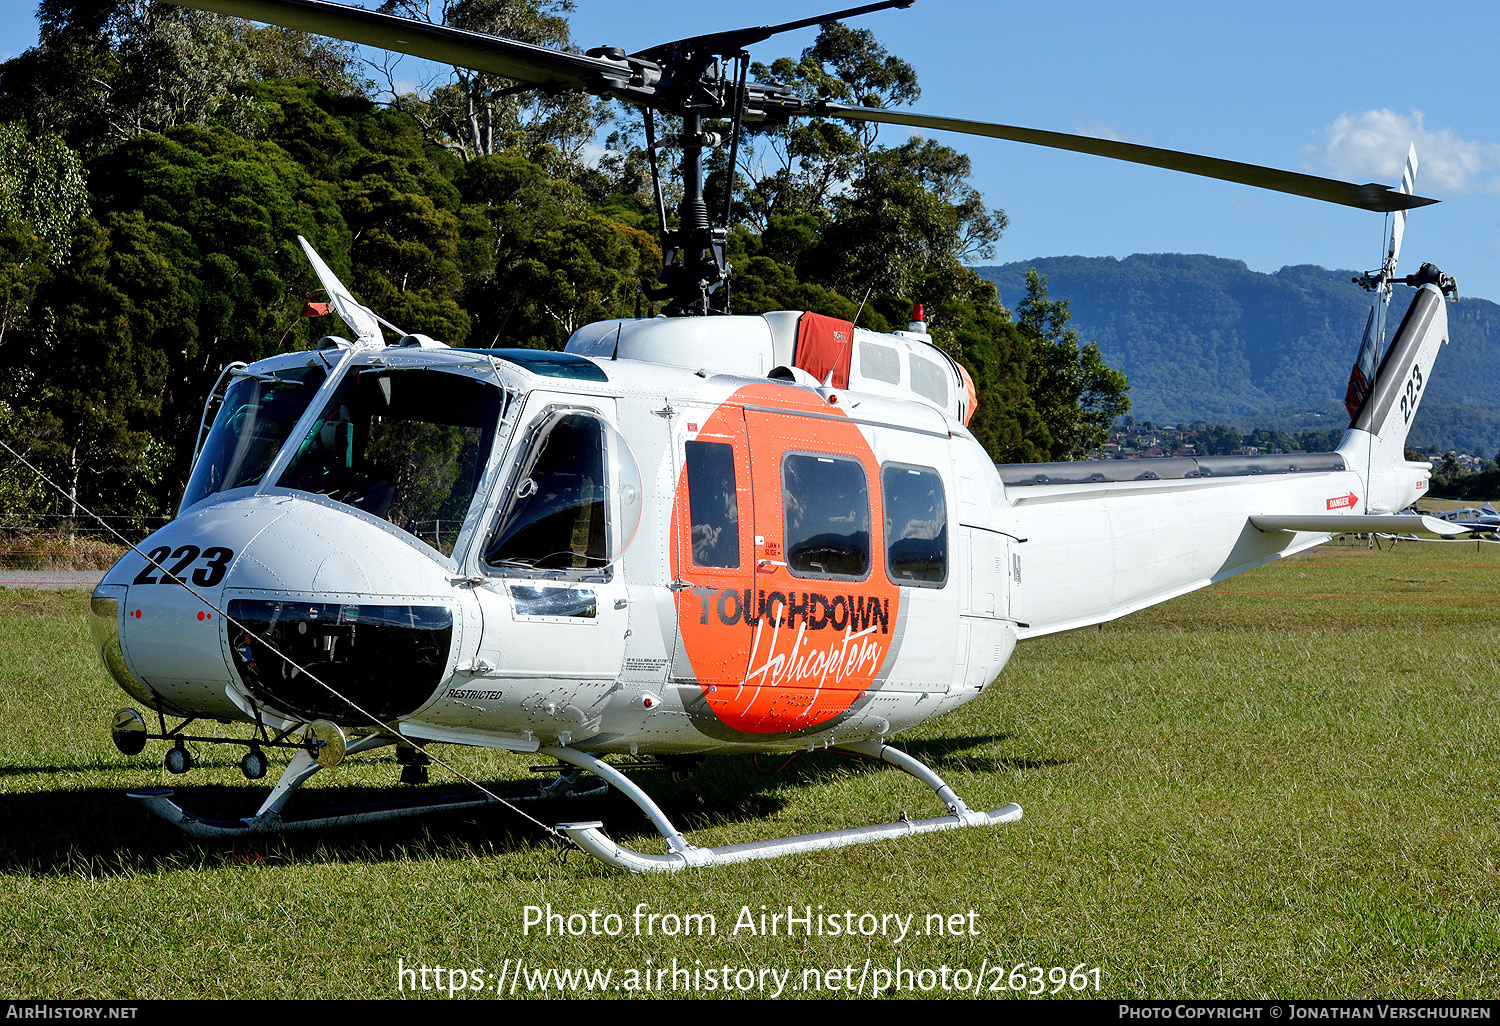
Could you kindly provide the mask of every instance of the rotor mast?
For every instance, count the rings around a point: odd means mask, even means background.
[[[671,313],[702,314],[728,311],[728,292],[725,288],[721,303],[715,304],[712,298],[728,281],[730,269],[727,259],[727,225],[716,229],[710,222],[704,190],[703,151],[706,146],[717,145],[718,137],[703,130],[703,113],[691,108],[683,113],[683,130],[680,137],[683,153],[681,170],[684,192],[679,208],[679,228],[665,233],[663,250],[664,261],[660,279],[664,284],[659,294],[673,297]]]
[[[740,129],[747,114],[764,119],[768,107],[805,106],[780,83],[757,83],[747,89],[748,45],[784,32],[891,8],[908,8],[914,0],[887,0],[774,26],[763,26],[703,35],[661,44],[629,56],[629,61],[648,61],[661,69],[653,93],[643,101],[626,94],[622,98],[646,107],[647,142],[662,236],[663,266],[659,279],[663,286],[648,293],[654,299],[668,299],[668,315],[697,315],[729,312],[729,280],[732,269],[727,260],[727,234],[732,211],[733,185]],[[681,132],[668,142],[682,148],[680,171],[683,191],[676,230],[668,225],[659,175],[653,114],[656,110],[682,118]],[[729,117],[730,158],[722,222],[715,224],[708,209],[704,180],[704,150],[724,145],[721,133],[704,128],[707,120]],[[625,58],[619,49],[601,48],[587,51],[589,57]]]
[[[668,299],[668,315],[696,315],[728,312],[727,211],[724,225],[715,228],[708,210],[704,187],[704,149],[722,144],[720,134],[704,130],[706,117],[721,116],[732,99],[726,96],[718,54],[676,50],[664,56],[664,82],[678,87],[669,91],[674,102],[653,107],[682,117],[681,132],[670,141],[682,149],[680,169],[683,192],[678,208],[678,227],[672,230],[668,225],[656,154],[657,145],[652,106],[646,109],[647,139],[662,240],[663,264],[659,279],[663,286],[648,293],[652,299]],[[737,139],[742,105],[735,101],[732,137]],[[742,51],[734,55],[740,62],[749,59]]]

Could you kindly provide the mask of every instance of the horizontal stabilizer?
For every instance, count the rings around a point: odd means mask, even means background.
[[[1467,528],[1430,516],[1413,514],[1368,515],[1307,514],[1303,515],[1255,515],[1250,517],[1251,524],[1262,531],[1308,532],[1338,534],[1343,533],[1406,533],[1420,531],[1446,536],[1454,536],[1467,533]]]

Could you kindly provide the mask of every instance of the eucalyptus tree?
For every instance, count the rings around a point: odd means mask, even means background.
[[[533,159],[542,159],[552,174],[566,176],[578,162],[604,119],[602,104],[579,94],[546,95],[495,75],[454,66],[415,89],[405,88],[398,59],[389,59],[378,68],[391,105],[415,118],[428,138],[468,160],[519,147]],[[383,0],[381,12],[561,49],[572,48],[567,15],[573,10],[569,0]]]
[[[0,120],[22,120],[38,133],[56,132],[87,157],[140,134],[190,123],[205,124],[212,120],[244,129],[252,109],[239,90],[254,77],[251,51],[238,36],[235,20],[149,0],[42,0],[38,8],[39,44],[0,66]]]

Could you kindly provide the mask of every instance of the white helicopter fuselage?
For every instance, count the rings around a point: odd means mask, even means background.
[[[974,696],[1000,671],[1016,640],[1008,571],[1010,548],[995,470],[971,434],[932,405],[636,360],[540,354],[527,361],[443,348],[331,348],[273,359],[244,370],[243,383],[309,366],[327,371],[282,448],[255,483],[199,494],[192,485],[179,518],[139,546],[161,569],[132,552],[96,590],[96,613],[117,621],[119,650],[110,667],[137,699],[186,715],[289,725],[323,714],[357,731],[394,718],[406,736],[528,751],[552,743],[599,751],[693,752],[803,746],[885,735],[949,710]],[[494,425],[469,428],[490,447],[471,475],[468,504],[444,529],[406,523],[401,494],[382,510],[344,485],[313,481],[303,467],[326,438],[339,435],[343,470],[363,459],[347,453],[371,427],[348,415],[347,395],[365,379],[391,379],[400,402],[403,376],[464,378],[464,388],[493,392]],[[499,546],[511,510],[534,498],[551,504]],[[760,317],[712,320],[722,352],[732,351],[734,329]],[[212,433],[199,462],[247,448],[243,436],[218,445]],[[240,398],[231,390],[218,424],[232,424]],[[348,701],[323,693],[308,678],[330,679]],[[786,551],[788,529],[801,534],[802,549]],[[901,538],[892,537],[895,506],[905,519]],[[274,638],[285,664],[257,638]]]
[[[290,728],[322,717],[356,733],[394,722],[404,737],[530,751],[559,747],[594,753],[689,753],[799,749],[881,739],[965,704],[995,680],[1021,639],[1109,620],[1318,543],[1340,522],[1402,508],[1424,490],[1427,464],[1395,463],[1410,412],[1351,429],[1338,453],[995,466],[961,420],[973,408],[958,367],[919,336],[848,332],[844,365],[817,382],[798,363],[795,314],[609,323],[580,330],[565,353],[355,345],[332,339],[318,352],[281,355],[237,372],[198,461],[180,516],[119,562],[95,592],[95,632],[111,671],[130,694],[164,713]],[[1447,330],[1441,294],[1428,288],[1429,322],[1392,345],[1390,378],[1425,378]]]

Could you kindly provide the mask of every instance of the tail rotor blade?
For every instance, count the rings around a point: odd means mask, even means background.
[[[1373,290],[1372,304],[1346,394],[1345,405],[1353,425],[1372,390],[1384,342],[1387,311],[1391,297],[1395,273],[1409,208],[1399,207],[1394,209],[1389,242],[1385,261],[1376,278],[1376,272],[1357,280]],[[1418,163],[1415,144],[1411,143],[1401,183],[1396,193],[1402,196],[1413,195]]]
[[[1395,211],[1386,263],[1387,276],[1394,276],[1409,209]],[[1411,142],[1399,192],[1408,195],[1413,194],[1418,165],[1418,160],[1414,143]]]

